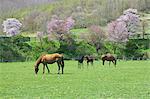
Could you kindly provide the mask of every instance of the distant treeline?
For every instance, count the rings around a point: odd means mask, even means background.
[[[108,52],[113,53],[113,50],[114,44],[110,42],[105,42],[105,44],[102,49],[98,51],[100,52],[96,52],[95,48],[96,47],[84,41],[78,41],[72,40],[74,41],[67,43],[69,42],[50,41],[46,38],[43,39],[42,42],[38,42],[40,41],[36,38],[34,38],[19,36],[15,36],[13,37],[0,37],[0,61],[3,62],[22,61],[29,61],[36,60],[41,54],[48,53],[60,53],[64,54],[64,58],[67,59],[74,59],[78,58],[83,55],[93,55],[96,59],[100,59],[100,56],[105,53]],[[150,40],[148,39],[132,39],[126,44],[125,48],[121,49],[116,49],[116,51],[115,53],[119,59],[149,59],[150,57],[149,53],[146,52],[146,53],[143,51],[149,49]]]

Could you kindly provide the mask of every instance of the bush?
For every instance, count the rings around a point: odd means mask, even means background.
[[[1,61],[25,61],[26,54],[23,54],[28,52],[31,51],[31,46],[26,43],[26,42],[30,40],[28,37],[16,36],[13,37],[1,37],[0,40],[0,46],[1,44],[0,51],[1,51],[0,56]]]
[[[77,42],[77,46],[76,51],[75,51],[77,56],[86,55],[94,55],[92,54],[96,53],[95,47],[91,45],[90,45],[87,43],[83,41],[79,41],[81,42]]]
[[[57,52],[60,47],[60,43],[57,41],[49,41],[48,38],[43,38],[42,41],[31,42],[30,44],[32,47],[32,57],[35,59],[37,59],[40,55],[45,53],[49,53],[49,54]]]
[[[144,48],[142,47],[144,47],[142,43],[141,45],[139,39],[138,41],[136,40],[129,40],[126,45],[126,47],[124,51],[125,52],[125,56],[128,58],[134,58],[132,59],[142,58],[143,56],[142,48],[143,50]]]

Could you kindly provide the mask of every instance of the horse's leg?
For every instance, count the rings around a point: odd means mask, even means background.
[[[109,61],[109,67],[111,62],[112,61]]]
[[[116,60],[115,60],[113,61],[112,61],[115,67],[116,67]]]
[[[92,59],[91,64],[93,67],[93,61]]]
[[[104,59],[103,62],[103,66],[105,62],[105,61]]]
[[[62,71],[62,75],[63,73],[64,65],[61,65]]]
[[[78,68],[82,69],[81,68],[81,64],[82,63],[78,62]]]
[[[48,71],[49,74],[50,72],[50,71],[47,64],[46,63],[46,67]]]
[[[60,71],[60,66],[59,62],[57,62],[58,68],[58,75]]]
[[[87,69],[89,65],[89,61],[87,61]]]
[[[117,60],[115,58],[114,62],[115,61],[114,63],[116,68],[116,66]]]
[[[82,68],[84,68],[83,63],[82,61],[81,66],[82,64]]]
[[[43,64],[43,75],[45,72],[45,64]]]

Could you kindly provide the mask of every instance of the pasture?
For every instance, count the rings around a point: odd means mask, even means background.
[[[57,72],[57,64],[55,64],[49,65],[50,70],[50,74],[47,73],[47,69],[44,78],[42,78],[42,69],[43,65],[41,64],[40,66],[40,70],[37,77],[35,77],[34,70],[34,63],[36,62],[22,62],[4,63],[0,63],[0,98],[15,99],[20,99],[18,98],[25,99],[60,99],[58,98],[65,99],[98,99],[102,98],[121,99],[146,99],[150,98],[150,61],[119,61],[116,68],[111,64],[110,68],[107,62],[104,67],[101,61],[96,61],[94,62],[94,66],[89,65],[88,69],[85,62],[84,65],[84,69],[78,69],[77,61],[65,61],[64,74],[62,75],[63,74],[58,75]]]

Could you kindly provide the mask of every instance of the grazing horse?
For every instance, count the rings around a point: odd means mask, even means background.
[[[34,67],[35,67],[35,74],[37,74],[39,70],[39,66],[41,62],[43,65],[43,75],[45,72],[45,66],[46,66],[48,70],[48,74],[50,72],[48,68],[47,64],[52,64],[56,62],[57,62],[58,68],[58,75],[60,71],[60,65],[62,69],[62,73],[63,75],[64,64],[63,55],[61,54],[55,53],[53,54],[48,54],[42,55],[38,58]]]
[[[87,55],[83,57],[87,60],[87,67],[89,64],[89,62],[93,65],[94,58],[91,56],[90,56]]]
[[[81,68],[81,64],[83,67],[84,56],[81,56],[81,57],[77,59],[78,63],[78,68]]]
[[[105,62],[106,61],[104,60],[109,61],[109,65],[110,67],[110,62],[112,62],[115,66],[116,68],[116,62],[117,60],[116,59],[112,54],[108,53],[106,54],[101,56],[102,62],[103,60],[103,66]]]

